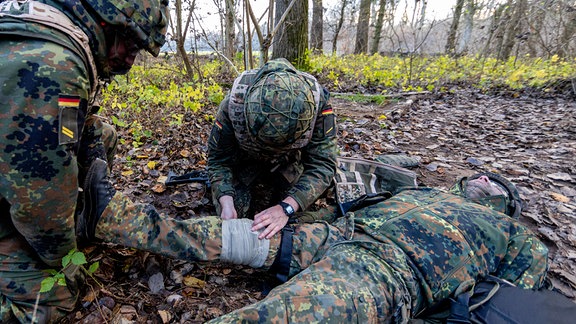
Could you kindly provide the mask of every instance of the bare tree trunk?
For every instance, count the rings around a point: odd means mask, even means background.
[[[235,13],[234,0],[225,0],[225,24],[224,29],[225,27],[224,55],[230,59],[233,59],[235,52]]]
[[[496,52],[496,57],[498,57],[502,47],[504,36],[504,29],[506,18],[508,5],[502,4],[497,6],[492,17],[492,20],[489,32],[489,35],[483,51],[484,56],[489,56],[492,52]]]
[[[565,13],[565,23],[563,26],[562,32],[560,36],[556,51],[555,51],[559,56],[563,57],[567,57],[571,55],[570,47],[570,43],[576,32],[576,8],[572,5],[566,3],[562,5],[564,6],[563,10]]]
[[[175,32],[175,39],[177,52],[181,59],[184,65],[188,77],[191,81],[194,76],[193,68],[186,51],[185,47],[185,43],[188,29],[192,18],[192,14],[191,14],[195,7],[195,0],[190,3],[189,13],[186,21],[184,26],[183,24],[182,17],[184,9],[183,7],[182,0],[176,0],[175,3],[176,23],[174,24],[176,29]]]
[[[528,49],[528,53],[533,57],[537,57],[540,53],[537,47],[541,37],[542,28],[546,17],[547,10],[545,10],[545,7],[542,7],[537,4],[533,4],[530,12],[532,12],[532,17],[529,22],[530,30],[531,35],[527,43]]]
[[[468,46],[472,35],[474,23],[474,16],[476,12],[476,5],[474,0],[467,0],[467,8],[465,12],[464,18],[464,26],[462,34],[459,43],[457,51],[458,55],[466,54],[468,50]]]
[[[336,54],[337,48],[337,41],[339,33],[343,25],[344,19],[345,9],[348,3],[348,0],[342,0],[342,4],[338,21],[334,34],[334,37],[332,41],[332,54]]]
[[[370,0],[361,0],[360,5],[360,9],[358,17],[358,22],[356,32],[355,50],[354,51],[355,54],[367,53],[368,47],[368,34],[369,30],[370,10]]]
[[[458,0],[454,8],[454,14],[448,34],[447,41],[445,48],[445,54],[453,55],[455,51],[455,43],[460,19],[464,3],[464,0]]]
[[[297,68],[302,68],[308,65],[308,59],[305,54],[308,48],[308,0],[297,0],[286,17],[284,23],[280,25],[281,20],[284,13],[288,7],[290,1],[286,0],[276,0],[275,22],[279,29],[278,33],[274,40],[272,58],[278,58],[283,57],[295,64]]]
[[[507,60],[511,56],[512,50],[516,42],[516,37],[519,33],[521,26],[521,19],[525,13],[526,4],[526,0],[517,0],[515,6],[511,7],[511,18],[507,26],[507,31],[504,38],[502,49],[498,58],[503,60]]]
[[[386,0],[380,0],[379,7],[377,15],[375,27],[373,39],[370,51],[370,54],[374,54],[378,52],[379,45],[381,37],[382,28],[383,26],[384,16],[386,9]]]
[[[323,0],[313,0],[312,18],[312,22],[310,39],[311,43],[310,45],[312,50],[319,53],[323,52]]]

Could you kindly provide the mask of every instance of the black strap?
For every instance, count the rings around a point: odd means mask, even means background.
[[[470,323],[469,302],[470,304],[470,292],[464,292],[454,298],[450,298],[450,314],[446,322],[448,324],[453,324]]]
[[[366,194],[354,200],[347,202],[343,203],[339,203],[340,211],[342,215],[344,215],[351,210],[352,212],[367,206],[375,204],[390,198],[392,195],[389,191],[382,192]]]
[[[275,274],[276,278],[282,283],[286,282],[288,278],[292,256],[293,241],[292,240],[294,229],[289,226],[285,226],[282,230],[282,235],[280,247],[275,260],[271,266],[269,270],[271,273]]]

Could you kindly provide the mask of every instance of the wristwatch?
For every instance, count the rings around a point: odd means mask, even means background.
[[[294,208],[289,204],[283,201],[280,201],[279,204],[282,208],[285,214],[289,217],[291,217],[295,212]]]

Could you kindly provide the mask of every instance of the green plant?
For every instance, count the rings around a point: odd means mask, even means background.
[[[51,269],[46,270],[51,276],[44,278],[41,282],[41,286],[40,293],[50,292],[56,283],[60,286],[66,286],[65,274],[62,270],[71,265],[79,266],[82,271],[86,274],[93,278],[93,274],[99,267],[99,262],[96,262],[90,265],[91,266],[87,269],[83,266],[87,264],[86,257],[84,253],[77,250],[78,249],[72,249],[67,255],[63,257],[61,262],[62,266],[62,269],[58,271]]]

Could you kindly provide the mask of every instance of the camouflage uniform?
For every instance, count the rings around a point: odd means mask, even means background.
[[[294,225],[293,244],[289,275],[292,279],[272,290],[265,299],[214,320],[214,322],[330,322],[404,322],[444,299],[471,288],[474,283],[489,274],[505,279],[523,288],[536,289],[542,286],[547,270],[547,248],[525,227],[516,220],[481,205],[469,202],[460,197],[433,189],[406,189],[388,200],[348,213],[331,225],[324,222]],[[134,207],[140,216],[135,219],[111,212],[114,207],[108,206],[98,224],[95,235],[99,238],[172,257],[194,261],[219,261],[221,250],[222,221],[217,216],[179,221],[159,216],[155,211],[138,206]],[[268,257],[263,267],[270,268],[276,258],[281,242],[277,235],[270,242]],[[116,194],[111,204],[131,204]]]
[[[235,111],[232,106],[236,100],[244,100],[243,95],[234,94],[234,90],[221,102],[209,140],[208,165],[209,174],[212,185],[212,197],[220,215],[219,198],[225,195],[234,196],[234,204],[239,217],[249,217],[277,203],[288,195],[294,198],[302,210],[305,210],[322,195],[331,184],[336,167],[336,135],[335,118],[329,100],[329,92],[318,84],[312,76],[300,72],[296,72],[307,77],[310,84],[316,84],[319,99],[315,105],[313,129],[311,137],[303,147],[294,146],[274,149],[270,148],[263,149],[261,145],[256,144],[249,135],[239,139],[239,133],[246,134],[246,122],[242,120],[235,120]],[[262,69],[244,72],[234,83],[245,82],[248,88],[257,81],[258,74],[270,70],[274,71],[295,70],[286,60],[280,59],[268,62]],[[240,114],[244,113],[243,106],[238,106]]]
[[[114,133],[95,116],[89,116],[88,107],[96,93],[99,77],[107,78],[111,72],[106,69],[107,49],[102,20],[89,14],[84,6],[88,3],[98,7],[99,12],[116,13],[116,8],[107,1],[47,0],[35,1],[16,0],[0,2],[0,323],[15,319],[21,322],[31,322],[33,312],[37,311],[35,322],[42,323],[57,319],[74,308],[77,297],[76,282],[79,278],[79,270],[73,266],[63,270],[69,282],[68,287],[56,287],[49,292],[38,295],[41,280],[48,276],[44,269],[61,269],[61,258],[76,247],[74,220],[78,196],[80,169],[86,168],[93,158],[114,152],[103,148],[101,135],[110,136],[110,146],[114,141]],[[135,10],[134,17],[143,13]],[[152,0],[145,0],[147,8]],[[34,306],[38,296],[38,308]],[[83,127],[86,120],[89,127]]]

